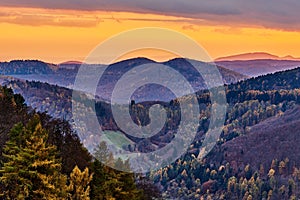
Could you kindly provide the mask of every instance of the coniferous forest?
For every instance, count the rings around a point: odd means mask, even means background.
[[[158,190],[145,178],[141,179],[139,184],[135,180],[136,176],[132,174],[117,171],[107,167],[90,154],[83,146],[78,137],[72,130],[68,122],[62,120],[54,119],[43,113],[38,113],[26,106],[23,97],[12,92],[12,90],[5,87],[1,87],[0,97],[1,135],[1,176],[0,180],[1,192],[1,199],[91,199],[149,199],[159,196]],[[114,159],[108,151],[105,143],[101,143],[96,151],[98,156],[104,157],[111,162],[127,167],[127,164]],[[147,185],[148,190],[144,190]]]

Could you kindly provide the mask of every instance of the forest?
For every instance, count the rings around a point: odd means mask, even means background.
[[[288,151],[272,151],[279,148],[284,142],[288,142],[288,146],[296,146],[297,139],[287,141],[263,143],[269,140],[261,138],[259,127],[272,126],[272,130],[265,128],[264,137],[270,138],[279,137],[279,133],[292,135],[298,133],[280,125],[286,121],[296,122],[298,115],[292,114],[298,111],[300,102],[300,87],[299,82],[300,68],[249,79],[225,86],[227,102],[227,110],[225,122],[221,135],[212,151],[202,160],[196,159],[209,126],[212,107],[209,92],[204,90],[197,92],[197,102],[190,102],[190,95],[166,102],[135,102],[133,99],[129,107],[134,122],[144,125],[149,123],[149,109],[151,105],[159,103],[166,109],[168,118],[166,124],[158,134],[146,139],[136,138],[125,134],[130,143],[124,144],[122,148],[132,152],[150,152],[173,140],[180,118],[180,102],[196,103],[200,105],[199,125],[197,134],[186,153],[173,163],[156,171],[152,171],[146,174],[131,174],[115,170],[106,166],[105,162],[109,162],[109,166],[118,166],[118,170],[131,168],[129,162],[114,158],[112,153],[108,150],[106,142],[101,142],[94,151],[93,155],[89,153],[90,148],[88,139],[75,132],[69,122],[63,118],[59,119],[50,117],[47,113],[39,112],[25,104],[24,98],[19,94],[14,94],[12,89],[5,87],[1,87],[0,97],[1,161],[1,198],[6,199],[72,199],[205,199],[296,199],[300,197],[300,160]],[[49,108],[49,104],[54,109],[58,110],[57,116],[69,116],[71,92],[67,89],[38,82],[21,82],[15,81],[10,83],[10,87],[22,89],[27,97],[33,88],[39,99],[36,103]],[[105,131],[122,132],[114,121],[109,103],[99,100],[95,101],[79,92],[78,102],[86,102],[80,106],[87,110],[91,105],[95,105],[98,120]],[[255,152],[248,152],[247,141],[251,141],[263,145]],[[266,159],[260,159],[259,154],[265,155]],[[46,96],[49,101],[43,101],[42,96]],[[267,151],[267,144],[272,150]]]
[[[101,143],[96,150],[96,157],[93,157],[83,146],[78,137],[72,130],[68,122],[66,121],[55,119],[44,113],[38,113],[25,105],[23,97],[18,94],[14,94],[11,89],[4,87],[0,87],[0,116],[1,136],[0,140],[1,144],[1,167],[0,171],[1,175],[0,179],[1,199],[112,199],[150,199],[153,197],[159,197],[158,189],[145,177],[140,177],[139,182],[134,181],[139,177],[133,174],[117,171],[107,167],[102,162],[98,161],[100,157],[105,158],[114,164],[128,167],[128,163],[124,163],[119,160],[115,160],[108,151],[105,143]]]

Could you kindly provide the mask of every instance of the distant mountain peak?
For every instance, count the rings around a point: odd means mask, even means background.
[[[56,70],[58,70],[58,66],[54,64],[48,63],[42,61],[36,60],[13,60],[9,62],[0,62],[0,70],[2,74],[23,74],[21,75],[30,74],[50,74],[55,73]]]
[[[67,62],[63,62],[58,65],[80,65],[84,63],[80,61],[65,61]]]
[[[290,55],[285,56],[283,57],[279,57],[279,56],[264,52],[254,52],[252,53],[246,53],[234,55],[222,57],[215,59],[215,61],[227,61],[244,60],[258,60],[262,59],[277,60],[295,60],[300,61],[300,58],[296,58]]]
[[[136,58],[131,58],[119,61],[120,62],[117,62],[115,63],[128,62],[143,61],[150,62],[155,62],[155,61],[150,59],[146,57],[134,57]]]
[[[110,65],[114,66],[118,65],[123,66],[138,65],[150,63],[154,63],[156,62],[148,58],[144,57],[137,57],[135,58],[131,58],[123,60],[110,64]]]

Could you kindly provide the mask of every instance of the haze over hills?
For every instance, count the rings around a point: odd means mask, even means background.
[[[67,62],[63,62],[57,65],[60,65],[58,66],[65,65],[79,65],[83,64],[83,62],[77,61],[65,61]]]
[[[57,118],[63,118],[68,120],[72,118],[71,109],[72,90],[54,85],[32,81],[24,81],[13,78],[7,78],[3,77],[2,84],[11,87],[15,92],[23,95],[28,104],[39,111],[45,112],[46,110],[51,115]],[[230,85],[230,89],[228,92],[227,100],[233,104],[244,101],[244,98],[248,98],[246,92],[239,94],[239,88],[243,88],[243,91],[250,91],[249,94],[253,91],[271,91],[265,94],[260,94],[261,98],[265,99],[264,102],[274,97],[264,97],[266,96],[270,96],[273,90],[293,90],[299,87],[300,68],[296,69],[260,77],[258,78],[252,78],[241,82],[237,84]],[[164,95],[162,90],[154,91],[147,91],[147,93],[155,93],[162,96],[160,100],[164,100]],[[97,98],[96,101],[106,103],[105,99]],[[172,60],[171,62],[180,63],[185,61]],[[118,63],[115,65],[123,66],[124,63]],[[106,88],[106,89],[107,94],[112,92]],[[140,61],[147,62],[149,61],[141,59]],[[185,68],[181,68],[181,72],[185,70]],[[106,111],[106,117],[110,115]],[[232,100],[232,95],[234,96],[235,100]],[[179,66],[185,66],[181,63]],[[118,71],[117,68],[111,68]],[[132,61],[124,61],[128,63]],[[168,96],[169,99],[172,96]]]
[[[231,70],[248,76],[253,77],[286,70],[295,68],[300,66],[300,58],[296,58],[292,56],[281,57],[267,53],[261,52],[257,52],[253,53],[248,53],[236,55],[229,56],[215,59],[216,64]]]
[[[186,59],[178,58],[173,59],[162,63],[158,63],[152,60],[145,58],[135,58],[123,61],[110,65],[105,72],[100,80],[97,94],[101,95],[105,99],[110,99],[113,89],[118,80],[122,77],[122,75],[137,66],[145,64],[162,64],[168,66],[177,71],[188,80],[191,85],[195,91],[207,88],[203,79],[201,75],[197,71]],[[157,85],[150,85],[141,87],[137,90],[135,94],[131,97],[137,101],[147,101],[152,100],[165,101],[169,101],[175,97],[171,94],[169,90]],[[239,73],[217,66],[220,71],[224,83],[227,84],[234,83],[245,79],[249,77],[240,74]],[[198,61],[198,64],[204,67],[210,67],[210,65],[206,63]],[[183,80],[178,80],[171,84],[182,84],[179,82]],[[133,80],[127,79],[128,83],[133,82]],[[142,94],[151,94],[151,96],[145,96]],[[154,75],[149,75],[149,77],[154,76],[158,74],[152,74]],[[103,91],[107,92],[103,96]],[[172,80],[171,76],[169,80]]]
[[[296,58],[290,55],[282,57],[263,52],[257,52],[253,53],[247,53],[218,58],[215,60],[215,64],[219,65],[219,69],[228,69],[246,76],[253,77],[286,70],[295,68],[300,66],[300,58]],[[63,63],[65,64],[60,64],[61,67],[69,67],[73,66],[74,67],[78,66],[81,62],[72,61],[68,62]],[[171,61],[162,62],[162,64],[169,64],[173,60],[169,60]],[[235,81],[228,81],[228,79],[226,83]],[[173,59],[178,61],[177,58]],[[134,60],[133,58],[128,60]]]
[[[288,60],[277,60],[263,59],[260,59],[256,60],[246,60],[226,61],[220,61],[214,62],[218,65],[231,70],[251,77],[255,77],[272,73],[296,68],[300,66],[300,61]]]
[[[264,52],[254,52],[252,53],[246,53],[234,55],[222,57],[215,59],[216,62],[221,61],[229,61],[246,60],[255,60],[262,59],[267,60],[265,59],[278,60],[291,60],[300,61],[300,58],[296,58],[290,55],[284,56],[285,57],[280,57],[276,55],[274,55]]]
[[[81,66],[82,63],[75,61],[65,62],[58,65],[46,63],[39,61],[32,61],[28,60],[24,61],[18,61],[4,62],[0,64],[0,73],[3,75],[7,75],[24,80],[35,81],[39,81],[72,89],[78,70]],[[215,62],[221,74],[225,84],[235,83],[236,82],[248,78],[286,70],[295,68],[300,66],[300,61],[288,60],[271,60],[260,59],[256,60],[224,61]],[[110,99],[112,90],[119,79],[125,73],[139,65],[146,64],[155,64],[158,62],[145,58],[135,58],[118,62],[110,65],[104,74],[97,90],[97,95],[103,99]],[[177,58],[161,63],[174,69],[187,78],[194,88],[196,90],[205,88],[204,81],[190,65],[185,59]],[[147,89],[149,93],[153,94],[150,99],[159,99],[167,101],[175,97],[170,92],[156,86],[145,88],[140,88],[133,97],[137,100],[145,101],[149,99],[143,98],[141,94],[145,93],[145,89]],[[82,67],[95,67],[95,65],[84,64]],[[199,64],[203,66],[207,64],[199,61]],[[158,91],[160,90],[159,94],[155,95],[154,90]],[[92,92],[86,88],[85,92]],[[103,67],[107,67],[104,65],[97,65]]]
[[[39,81],[72,89],[78,70],[82,64],[78,62],[66,62],[58,65],[50,64],[39,61],[14,61],[10,62],[0,63],[0,73],[3,75],[8,75],[17,78],[30,81]],[[104,99],[110,100],[111,95],[117,81],[127,72],[137,66],[145,64],[161,64],[146,58],[134,58],[115,63],[108,66],[100,81],[96,92],[98,96]],[[206,87],[203,79],[191,65],[191,64],[184,59],[177,58],[166,62],[161,63],[176,70],[186,78],[191,84],[195,91]],[[162,87],[158,87],[158,85],[141,87],[133,96],[134,99],[138,101],[157,100],[168,101],[174,98],[174,95]],[[223,80],[225,84],[235,83],[248,77],[222,67],[218,66]],[[82,67],[93,69],[93,67],[107,67],[104,65],[84,64]],[[211,66],[209,64],[198,61],[199,65],[206,67]],[[85,88],[84,92],[92,93],[89,88]],[[87,80],[90,79],[91,75],[86,75]],[[146,98],[145,93],[152,94]],[[133,80],[128,79],[127,82],[133,82]],[[174,84],[179,84],[181,83],[174,82]]]

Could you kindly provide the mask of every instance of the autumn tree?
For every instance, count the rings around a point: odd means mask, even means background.
[[[38,116],[36,114],[28,123],[26,127],[22,127],[19,123],[11,132],[11,139],[8,141],[4,150],[4,156],[6,161],[0,171],[2,175],[0,179],[1,182],[4,186],[3,196],[8,199],[64,199],[66,196],[66,176],[61,173],[61,163],[56,154],[56,146],[46,144],[48,134],[42,127]]]
[[[92,179],[92,175],[89,174],[89,169],[87,168],[86,167],[84,171],[82,171],[77,167],[79,166],[75,166],[71,174],[70,175],[68,189],[67,187],[68,193],[68,198],[72,200],[89,200],[90,198],[89,194],[90,192],[90,185],[89,185]]]

